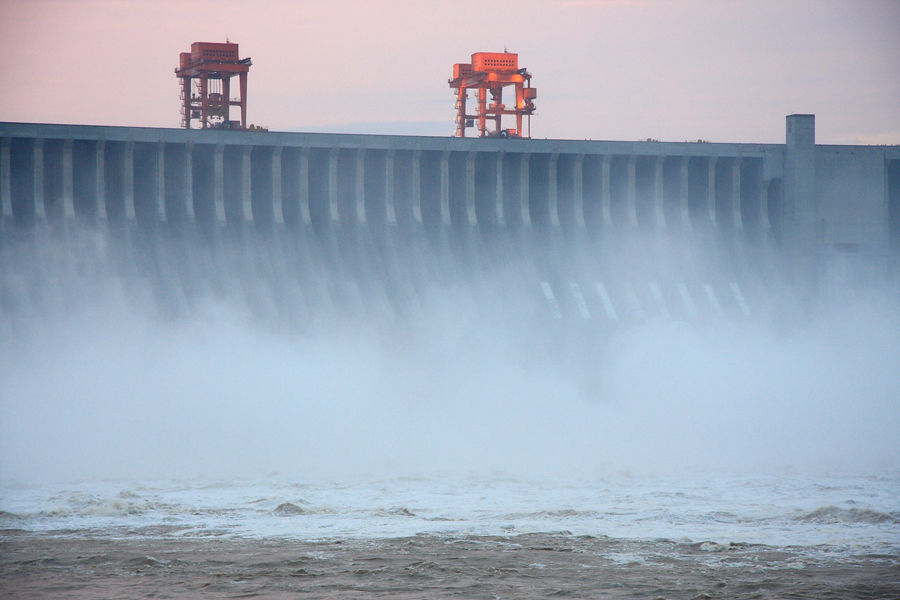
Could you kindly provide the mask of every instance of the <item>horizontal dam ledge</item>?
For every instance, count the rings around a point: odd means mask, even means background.
[[[239,131],[56,124],[0,122],[0,138],[63,139],[95,141],[212,145],[313,148],[349,148],[383,150],[473,152],[496,152],[554,154],[677,156],[733,156],[762,157],[773,151],[782,151],[784,144],[632,141],[618,141],[494,138],[487,139],[426,136]]]
[[[872,154],[883,153],[885,159],[892,160],[896,160],[900,159],[900,145],[847,145],[825,144],[816,144],[816,149],[818,153],[865,154],[870,155]]]

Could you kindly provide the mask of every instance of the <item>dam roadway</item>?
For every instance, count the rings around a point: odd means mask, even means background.
[[[318,238],[364,231],[375,236],[396,231],[472,240],[513,232],[520,237],[552,235],[562,239],[597,239],[626,236],[715,241],[716,247],[765,246],[781,259],[788,278],[811,279],[836,264],[865,264],[870,270],[896,272],[900,232],[900,146],[816,146],[814,115],[788,115],[785,144],[633,142],[620,141],[450,138],[435,137],[170,129],[0,122],[0,193],[4,238],[47,224],[74,222],[133,226],[140,230],[196,228],[200,231],[313,231]],[[603,293],[597,304],[610,314],[608,294]],[[543,288],[550,301],[555,292]],[[661,296],[651,286],[649,296]]]

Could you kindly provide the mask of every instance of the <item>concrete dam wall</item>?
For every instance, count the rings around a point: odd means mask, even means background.
[[[835,265],[862,262],[875,271],[896,271],[900,233],[900,146],[816,146],[813,115],[788,115],[785,144],[684,143],[452,138],[165,129],[0,123],[0,189],[4,244],[43,229],[54,231],[67,224],[131,231],[164,254],[172,252],[172,234],[233,239],[235,235],[271,236],[301,245],[327,279],[346,272],[360,296],[361,280],[383,278],[410,254],[418,254],[423,264],[400,268],[422,273],[443,255],[454,256],[454,272],[508,261],[527,262],[527,288],[554,318],[604,318],[617,321],[634,316],[733,312],[746,317],[765,304],[767,280],[812,282]]]
[[[358,223],[457,228],[507,226],[552,225],[569,229],[615,227],[688,228],[699,224],[760,230],[771,228],[772,193],[780,203],[783,148],[775,145],[434,138],[425,137],[270,133],[16,124],[0,124],[4,156],[4,217],[23,225],[61,216],[117,221],[130,218],[143,224],[192,221],[199,223],[311,224],[317,228]]]

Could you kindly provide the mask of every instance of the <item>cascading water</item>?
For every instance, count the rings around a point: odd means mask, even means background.
[[[302,411],[335,401],[345,410],[376,411],[367,427],[393,440],[404,439],[415,467],[435,441],[443,438],[448,456],[470,454],[452,442],[487,433],[480,443],[491,451],[456,467],[487,471],[515,462],[497,438],[533,437],[537,448],[555,448],[562,468],[572,468],[576,451],[579,465],[635,468],[662,449],[633,448],[627,437],[670,439],[675,446],[658,459],[680,457],[691,463],[790,464],[888,460],[895,437],[883,429],[882,410],[896,417],[889,400],[897,385],[885,332],[898,316],[890,304],[820,305],[804,312],[787,284],[766,276],[778,268],[746,257],[760,248],[688,244],[669,238],[618,234],[607,238],[571,240],[541,231],[478,236],[395,231],[377,236],[362,228],[329,234],[219,230],[212,235],[166,229],[69,227],[11,231],[3,243],[3,325],[6,473],[26,477],[33,468],[50,471],[67,446],[78,447],[85,431],[107,428],[114,449],[138,432],[107,423],[100,409],[83,430],[41,429],[86,403],[114,403],[123,416],[135,402],[152,412],[153,404],[208,407],[210,423],[177,435],[217,440],[217,415],[243,416],[261,427],[246,431],[254,440],[270,427],[285,428],[279,409],[307,427]],[[837,431],[847,424],[832,417],[856,410],[860,430],[840,433],[841,440],[863,435],[869,443],[836,448],[817,428]],[[254,472],[285,468],[281,446],[293,437],[286,431],[260,443],[277,464],[260,461]],[[438,416],[455,426],[428,442],[421,433]],[[553,471],[554,452],[526,452]],[[240,375],[242,388],[230,388],[215,379]],[[341,439],[349,444],[361,434],[350,425]],[[340,432],[341,418],[318,414]],[[552,423],[559,429],[551,436],[534,429]],[[231,441],[220,449],[225,455],[239,453]],[[853,394],[853,386],[871,386],[871,394]],[[85,459],[85,473],[104,473]],[[392,455],[390,461],[403,474],[403,460]],[[745,430],[746,418],[760,423],[757,430]],[[310,362],[322,366],[322,374],[308,371]],[[858,368],[873,375],[857,382]],[[238,400],[238,414],[223,398]],[[536,409],[539,421],[522,416]],[[191,466],[202,475],[203,460]],[[157,466],[149,449],[146,464]]]
[[[484,553],[537,546],[564,551],[577,540],[585,572],[560,579],[547,559],[530,557],[511,573],[531,573],[562,589],[599,568],[627,568],[626,588],[634,593],[656,577],[657,560],[684,560],[684,569],[724,568],[718,557],[730,552],[729,581],[755,582],[754,565],[764,564],[778,593],[791,591],[797,564],[847,586],[846,563],[877,579],[895,571],[900,531],[897,449],[900,445],[898,311],[887,284],[829,296],[804,306],[763,243],[732,244],[617,232],[572,238],[551,230],[459,234],[410,230],[255,230],[81,226],[73,222],[5,230],[0,253],[0,517],[10,545],[47,553],[44,543],[92,557],[97,540],[127,540],[104,564],[155,572],[191,563],[193,553],[226,546],[244,581],[269,581],[241,559],[247,544],[266,543],[264,553],[304,551],[325,570],[337,539],[349,554],[337,562],[358,560],[358,537],[390,558],[404,536],[437,566],[448,556],[445,544],[478,544]],[[9,592],[32,580],[26,556],[6,584]],[[186,581],[201,580],[208,567],[186,567]],[[197,550],[177,556],[171,544],[196,543]],[[148,557],[128,563],[132,544]]]

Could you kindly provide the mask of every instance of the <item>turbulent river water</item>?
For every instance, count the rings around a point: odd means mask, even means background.
[[[227,479],[204,481],[93,481],[66,484],[6,486],[2,491],[0,588],[10,597],[135,597],[139,596],[208,597],[490,597],[839,598],[891,598],[900,590],[900,480],[895,476],[715,476],[708,473],[679,476],[620,475],[590,479],[525,479],[510,477],[409,477],[363,481],[293,480],[273,474],[255,480]]]
[[[169,232],[71,230],[7,233],[0,248],[0,595],[12,597],[349,597],[378,595],[385,597],[898,597],[900,587],[900,301],[891,281],[832,290],[800,311],[781,282],[743,285],[753,313],[687,320],[673,313],[601,322],[602,302],[562,304],[562,290],[589,290],[602,279],[614,290],[627,263],[629,281],[653,280],[659,290],[704,289],[724,276],[723,291],[743,274],[699,267],[703,253],[675,245],[637,256],[593,244],[455,244],[448,240],[348,238],[347,244],[286,235],[210,240]],[[692,257],[684,271],[671,265],[674,255]]]

